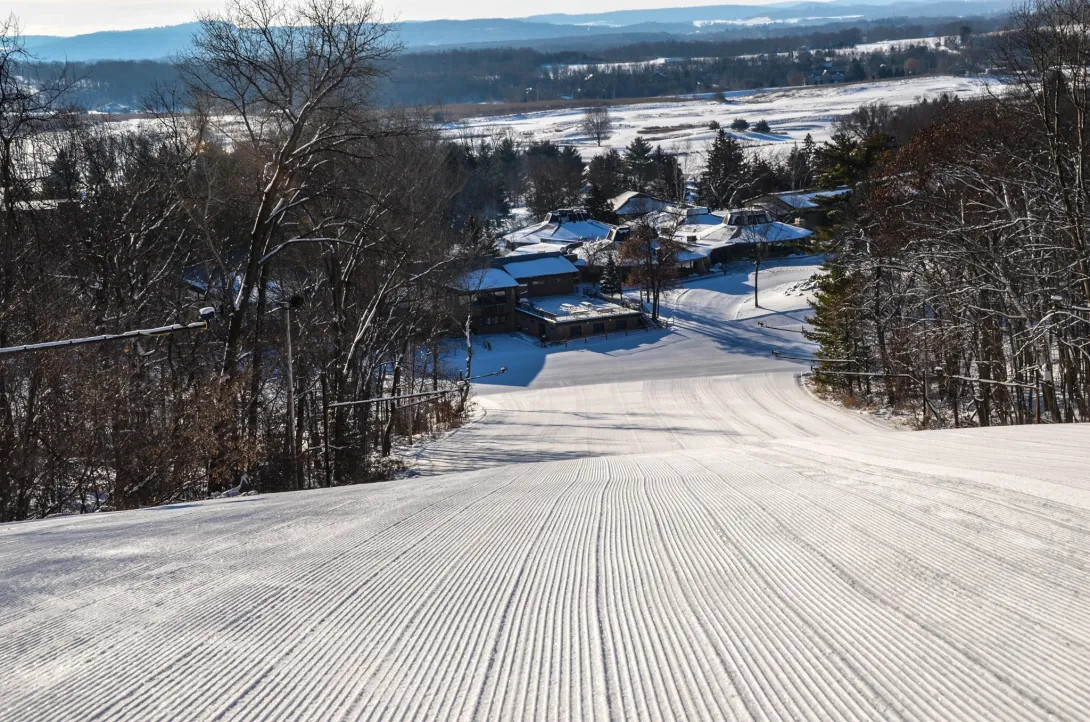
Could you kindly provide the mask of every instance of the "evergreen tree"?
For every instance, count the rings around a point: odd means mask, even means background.
[[[855,82],[864,80],[866,77],[866,72],[862,65],[858,59],[854,59],[850,62],[845,74],[845,80],[848,82]]]
[[[625,167],[624,160],[616,149],[611,148],[607,151],[596,156],[590,161],[587,171],[587,181],[593,186],[597,187],[605,199],[610,199],[618,195],[625,190]]]
[[[610,201],[610,197],[607,197],[600,187],[592,183],[589,192],[586,197],[585,208],[589,215],[596,220],[611,224],[618,224],[618,218]]]
[[[600,281],[600,289],[603,294],[611,296],[616,296],[622,292],[622,286],[620,278],[620,274],[615,261],[615,253],[611,252],[608,257]]]
[[[652,156],[652,146],[638,134],[625,150],[625,167],[629,189],[645,193],[654,177],[655,166]]]
[[[685,186],[685,179],[676,156],[664,151],[661,146],[657,146],[652,155],[655,171],[654,178],[650,185],[650,193],[659,198],[673,202],[680,202],[684,200]]]
[[[748,168],[742,147],[736,139],[720,128],[708,152],[706,167],[698,182],[697,202],[712,209],[725,208],[738,200],[736,197],[743,186],[748,174]]]

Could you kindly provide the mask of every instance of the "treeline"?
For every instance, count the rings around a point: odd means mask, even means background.
[[[927,29],[915,25],[864,36],[857,27],[834,32],[723,41],[673,41],[629,45],[592,53],[545,53],[525,48],[444,51],[436,53],[414,53],[400,56],[383,93],[390,103],[409,105],[433,105],[485,102],[517,102],[563,98],[637,98],[805,84],[826,69],[843,72],[847,81],[909,74],[981,72],[988,66],[989,33],[995,22],[982,20],[975,26],[966,22]],[[821,52],[877,40],[927,36],[937,30],[954,37],[953,52],[922,45],[854,56]],[[676,60],[650,65],[645,62],[664,57]]]
[[[567,50],[548,52],[521,47],[404,53],[378,63],[386,75],[377,80],[377,97],[384,105],[434,105],[482,102],[519,102],[529,99],[643,97],[801,84],[827,66],[824,50],[844,49],[865,42],[936,36],[958,37],[956,54],[920,47],[889,53],[868,53],[853,68],[849,56],[835,57],[832,67],[852,74],[849,81],[878,76],[884,64],[890,73],[965,72],[987,67],[985,34],[997,28],[998,19],[974,18],[953,22],[838,25],[766,37],[748,37],[713,40],[680,39],[617,45],[592,52]],[[176,85],[179,77],[173,63],[149,60],[70,63],[66,71],[74,81],[65,99],[79,107],[93,109],[111,102],[142,109],[158,90]],[[610,67],[619,63],[639,63],[665,57],[679,60],[663,65],[626,68]],[[47,64],[23,73],[29,75],[57,72],[57,64]]]
[[[999,98],[930,105],[927,125],[906,137],[896,131],[899,114],[867,107],[831,139],[843,158],[839,179],[859,183],[850,206],[838,210],[840,223],[827,240],[830,260],[815,303],[813,338],[821,344],[818,378],[831,388],[878,403],[915,408],[921,424],[937,427],[1083,421],[1090,418],[1090,188],[1085,172],[1090,156],[1084,126],[1090,87],[1090,5],[1084,0],[1042,0],[1015,15],[996,57],[1018,82]]]
[[[183,81],[171,112],[124,127],[63,111],[59,102],[78,80],[60,74],[29,85],[17,71],[25,60],[11,22],[0,34],[0,347],[198,322],[198,309],[211,305],[218,313],[209,328],[0,357],[0,521],[200,499],[222,492],[273,491],[354,483],[388,476],[396,445],[461,422],[467,407],[471,357],[445,354],[442,342],[466,327],[468,313],[450,287],[489,248],[477,225],[459,211],[462,179],[447,159],[449,145],[416,117],[381,110],[373,94],[377,67],[393,53],[386,26],[374,22],[369,7],[344,0],[311,0],[306,23],[292,9],[256,16],[257,4],[241,3],[229,23],[205,22],[192,56],[180,68]],[[337,405],[371,398],[423,393],[412,400]],[[287,62],[286,47],[307,49]]]

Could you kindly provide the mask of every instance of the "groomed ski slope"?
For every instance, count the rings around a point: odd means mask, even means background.
[[[1090,697],[1090,437],[1079,425],[898,433],[814,399],[793,381],[799,367],[764,354],[768,346],[803,348],[797,334],[758,327],[757,320],[786,329],[803,300],[789,291],[807,266],[799,261],[770,273],[760,310],[745,295],[746,274],[696,282],[670,302],[676,330],[546,352],[527,345],[524,362],[479,396],[485,417],[424,452],[420,477],[370,486],[252,497],[0,526],[0,720],[128,719],[595,720],[1083,720]],[[511,362],[521,341],[496,339],[477,364]],[[459,444],[481,458],[475,471],[441,474]],[[618,427],[570,451],[582,428]],[[513,445],[507,460],[488,450],[491,442]],[[579,413],[600,414],[594,425],[576,421]]]

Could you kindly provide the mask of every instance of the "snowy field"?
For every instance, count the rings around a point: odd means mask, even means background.
[[[708,125],[714,119],[726,130],[734,119],[743,118],[752,123],[762,119],[769,121],[772,133],[738,132],[731,133],[750,146],[769,149],[802,141],[808,132],[818,142],[826,140],[834,123],[863,104],[880,101],[896,106],[911,104],[925,97],[934,98],[946,93],[969,99],[997,89],[994,79],[979,77],[922,76],[915,78],[864,83],[734,92],[729,94],[728,103],[705,98],[676,102],[652,102],[611,107],[615,128],[604,147],[624,148],[639,134],[652,143],[678,153],[699,152],[716,134]],[[485,134],[509,129],[525,140],[551,140],[559,144],[577,146],[586,159],[602,151],[581,129],[582,109],[564,109],[503,116],[471,118],[449,127],[452,134]]]
[[[474,368],[510,363],[513,370],[478,391],[484,418],[425,450],[417,477],[368,486],[250,497],[0,526],[0,720],[270,720],[1084,720],[1090,692],[1090,474],[1090,433],[1076,425],[921,432],[893,431],[864,414],[836,409],[808,395],[794,377],[806,366],[770,357],[773,347],[804,355],[802,283],[814,269],[812,260],[796,259],[761,270],[761,308],[754,307],[748,271],[694,282],[668,300],[673,328],[544,350],[512,337],[495,337]]]

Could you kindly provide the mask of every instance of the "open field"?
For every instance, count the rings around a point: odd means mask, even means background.
[[[805,296],[797,289],[815,268],[811,258],[768,263],[761,275],[761,308],[753,306],[749,271],[697,281],[669,298],[670,331],[637,333],[544,350],[513,337],[495,337],[474,363],[480,373],[507,363],[512,370],[479,391],[484,418],[423,450],[416,478],[366,486],[251,497],[7,525],[0,532],[0,720],[86,719],[183,720],[1083,720],[1090,695],[1090,432],[1076,425],[918,432],[893,431],[869,415],[833,408],[809,395],[795,379],[805,365],[770,357],[773,347],[804,355]]]
[[[702,98],[686,100],[673,99],[633,102],[611,106],[616,130],[603,147],[623,148],[639,134],[669,150],[683,154],[701,150],[716,134],[708,125],[715,120],[726,129],[734,119],[740,117],[752,122],[763,119],[769,122],[772,133],[737,132],[731,133],[751,147],[770,148],[802,141],[808,132],[818,143],[827,139],[835,121],[867,102],[882,101],[894,106],[911,104],[924,97],[934,98],[944,93],[969,98],[987,93],[996,80],[980,77],[923,76],[915,78],[847,84],[731,92],[725,102]],[[537,140],[549,139],[559,144],[577,146],[587,159],[601,151],[581,128],[582,109],[588,102],[569,101],[572,107],[538,111],[514,110],[508,114],[465,117],[449,126],[450,132],[462,134],[489,133],[508,128],[522,138]],[[657,130],[674,127],[678,130]]]

